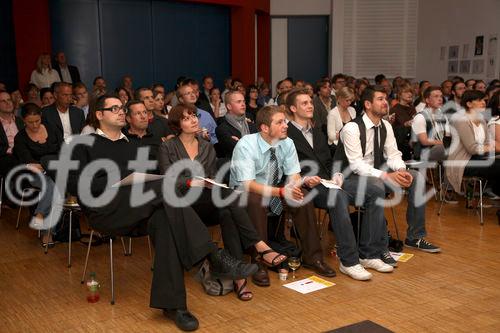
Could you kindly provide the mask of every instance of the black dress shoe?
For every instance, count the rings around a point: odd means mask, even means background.
[[[335,277],[336,273],[334,269],[324,262],[319,260],[318,260],[313,263],[303,263],[303,267],[310,269],[314,271],[318,274],[325,277]]]
[[[252,282],[258,286],[265,287],[271,286],[270,285],[270,281],[267,269],[264,266],[260,265],[258,267],[258,271],[254,274],[252,276]]]
[[[209,257],[211,272],[216,278],[220,278],[232,280],[237,280],[244,279],[253,274],[257,272],[258,268],[257,264],[248,264],[241,261],[237,259],[232,256],[224,249],[219,249],[213,252]]]
[[[199,323],[195,316],[191,314],[188,310],[182,309],[174,309],[172,310],[168,309],[164,309],[163,314],[168,318],[174,321],[178,328],[184,331],[193,331],[199,328]]]

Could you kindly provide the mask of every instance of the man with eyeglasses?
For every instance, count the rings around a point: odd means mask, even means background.
[[[188,270],[207,257],[211,266],[211,272],[216,276],[233,280],[243,279],[257,271],[257,265],[245,264],[232,257],[224,250],[219,250],[211,240],[208,230],[190,206],[182,207],[171,206],[163,193],[164,186],[161,180],[146,182],[139,188],[128,185],[110,188],[107,183],[114,174],[100,171],[92,174],[83,171],[91,162],[99,161],[99,166],[105,161],[111,162],[117,167],[118,177],[122,179],[131,174],[140,162],[137,153],[137,147],[121,132],[126,123],[126,115],[121,101],[114,96],[104,95],[96,100],[96,117],[99,125],[95,133],[89,135],[94,141],[92,145],[78,144],[71,155],[78,161],[78,170],[71,170],[69,178],[69,192],[78,196],[81,207],[93,229],[110,235],[142,235],[147,230],[155,247],[154,268],[151,288],[150,307],[162,309],[165,316],[174,321],[177,327],[186,331],[196,330],[199,324],[197,318],[187,310],[186,293],[184,279],[184,269]],[[78,188],[79,183],[90,187],[90,193],[93,199],[79,193],[89,192]],[[103,205],[103,200],[95,200],[96,197],[111,195],[111,200]],[[133,198],[142,199],[151,195],[150,201],[140,203],[135,202]],[[145,111],[137,104],[135,111]]]
[[[216,135],[215,130],[217,126],[215,121],[213,117],[207,112],[201,109],[197,108],[197,114],[200,121],[200,126],[201,130],[199,134],[205,139],[209,141],[214,145],[218,143],[218,140]],[[195,106],[197,99],[197,94],[195,90],[188,84],[183,84],[177,89],[176,95],[180,103],[182,103]]]
[[[149,147],[149,160],[156,161],[157,159],[157,152],[162,141],[160,137],[154,135],[149,128],[148,113],[143,102],[138,100],[133,100],[128,102],[125,107],[126,115],[126,120],[128,124],[128,127],[123,129],[123,132],[131,142],[137,145],[137,147]],[[158,173],[158,169],[155,169],[151,172]]]
[[[83,111],[75,106],[71,106],[73,96],[71,83],[59,82],[54,85],[54,91],[55,103],[42,109],[42,121],[56,129],[56,135],[58,144],[61,145],[65,142],[69,141],[71,136],[74,135],[80,134],[85,124],[85,117]]]

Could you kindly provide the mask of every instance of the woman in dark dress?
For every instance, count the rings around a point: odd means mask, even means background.
[[[281,264],[287,257],[274,251],[263,241],[259,237],[245,209],[237,205],[237,199],[220,207],[214,201],[210,183],[195,177],[200,176],[215,180],[216,170],[216,155],[215,150],[211,144],[205,140],[199,140],[197,136],[199,129],[199,122],[195,107],[183,104],[179,104],[170,110],[169,117],[169,122],[172,128],[177,134],[177,136],[163,143],[159,150],[158,156],[160,172],[164,173],[176,162],[182,161],[193,170],[199,169],[197,175],[188,170],[184,170],[177,176],[176,185],[177,194],[184,195],[192,187],[200,187],[201,194],[191,206],[200,217],[205,224],[211,225],[220,224],[224,245],[232,255],[238,259],[242,259],[243,254],[242,247],[246,249],[253,247],[258,253],[262,263],[269,266],[276,266]],[[233,285],[239,299],[245,301],[251,300],[253,296],[246,286],[246,280],[236,280]],[[221,197],[226,198],[232,194],[232,190],[221,188]]]
[[[41,162],[43,158],[52,155],[58,155],[59,147],[55,134],[55,130],[41,123],[41,109],[35,103],[26,103],[21,110],[21,116],[25,124],[25,128],[18,132],[14,139],[14,145],[13,152],[21,164],[25,164],[27,169],[35,176],[30,181],[30,185],[41,189],[41,194],[40,199],[34,212],[34,216],[31,222],[30,227],[37,229],[48,229],[48,226],[44,222],[44,218],[48,216],[52,209],[52,203],[54,194],[58,195],[54,182],[46,173],[44,168]],[[52,243],[52,234],[45,234],[42,239],[42,243]]]

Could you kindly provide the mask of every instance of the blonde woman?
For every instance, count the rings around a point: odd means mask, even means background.
[[[356,117],[356,110],[349,105],[354,101],[355,97],[354,91],[348,87],[343,87],[336,92],[337,102],[337,106],[330,110],[327,117],[327,124],[328,144],[330,145],[334,144],[337,145],[340,131],[345,124],[349,122]]]
[[[50,55],[47,53],[42,53],[38,58],[36,64],[36,69],[31,73],[30,83],[35,84],[39,89],[44,88],[48,88],[55,82],[60,82],[60,78],[56,70],[52,69]]]

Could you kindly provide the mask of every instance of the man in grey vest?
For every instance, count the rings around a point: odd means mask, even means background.
[[[406,166],[401,157],[402,153],[398,150],[393,130],[389,122],[382,119],[388,112],[387,92],[380,86],[366,87],[361,97],[361,101],[365,111],[364,115],[345,125],[340,134],[340,138],[334,159],[345,175],[352,172],[357,175],[377,178],[380,187],[388,186],[392,188],[408,188],[407,222],[408,226],[405,246],[428,252],[441,252],[440,248],[432,244],[426,240],[425,217],[425,202],[423,192],[425,188],[425,179],[419,172],[412,170],[406,171]]]

